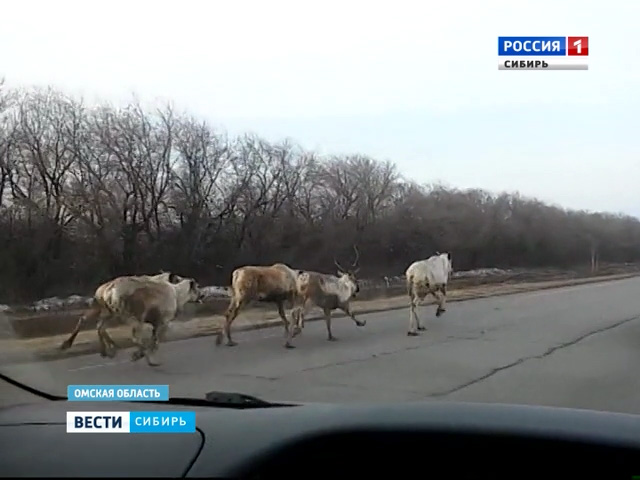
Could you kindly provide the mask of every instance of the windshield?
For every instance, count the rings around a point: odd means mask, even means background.
[[[458,1],[418,4],[319,4],[316,9],[298,2],[182,2],[174,6],[131,2],[98,10],[62,2],[33,5],[14,2],[2,14],[11,20],[1,28],[0,151],[0,372],[47,393],[66,396],[68,385],[169,385],[169,396],[203,398],[209,391],[238,392],[280,402],[373,402],[432,400],[531,404],[640,412],[640,385],[631,367],[637,358],[640,306],[640,175],[637,22],[640,4],[615,0],[606,6],[614,15],[602,15],[601,1],[523,3]],[[0,391],[3,402],[18,402],[11,392]]]

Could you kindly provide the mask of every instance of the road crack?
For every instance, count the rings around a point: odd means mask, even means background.
[[[223,373],[222,376],[227,377],[241,378],[245,378],[263,380],[269,381],[271,382],[279,380],[281,377],[267,376],[250,374],[236,373]]]
[[[304,368],[295,373],[300,373],[324,369],[338,366],[342,366],[370,361],[370,360],[393,355],[400,354],[410,351],[428,348],[431,348],[435,345],[440,345],[454,342],[462,340],[476,340],[481,339],[484,333],[480,333],[480,335],[474,336],[459,336],[451,335],[441,340],[430,343],[404,347],[395,350],[371,354],[365,357],[348,359],[343,361],[335,362]]]
[[[503,371],[519,365],[530,360],[542,359],[549,356],[557,351],[574,345],[592,336],[609,331],[632,321],[640,319],[640,314],[636,316],[622,320],[613,324],[590,331],[572,340],[560,344],[550,348],[545,352],[541,354],[521,358],[511,363],[493,369],[486,374],[448,390],[428,395],[428,398],[441,398],[483,381]]]

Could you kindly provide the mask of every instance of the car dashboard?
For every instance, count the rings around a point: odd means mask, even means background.
[[[0,473],[4,476],[29,477],[167,477],[259,478],[306,477],[388,475],[385,470],[395,476],[420,473],[424,478],[559,478],[593,474],[596,468],[606,468],[606,478],[630,478],[640,474],[640,416],[612,413],[530,406],[437,402],[386,404],[305,404],[267,408],[229,408],[111,402],[105,403],[52,401],[46,403],[8,407],[0,410]],[[148,434],[95,433],[66,433],[66,411],[182,410],[196,411],[197,433]]]

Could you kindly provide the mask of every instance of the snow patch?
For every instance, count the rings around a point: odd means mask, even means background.
[[[0,312],[9,312],[15,310],[28,310],[38,312],[44,311],[59,310],[70,308],[83,308],[89,306],[93,298],[75,294],[65,298],[53,297],[39,300],[25,307],[12,307],[8,305],[0,305]],[[474,270],[453,272],[452,276],[456,278],[506,275],[512,271],[495,268],[484,268]],[[362,286],[372,288],[397,284],[404,281],[404,275],[386,276],[381,279],[364,279],[360,280]],[[230,286],[207,286],[201,288],[204,294],[205,299],[224,298],[230,298]]]

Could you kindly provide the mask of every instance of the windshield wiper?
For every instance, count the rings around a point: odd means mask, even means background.
[[[275,405],[272,403],[254,396],[235,392],[230,392],[212,391],[205,395],[206,400],[211,403],[218,403],[242,405],[262,406],[265,407]]]
[[[266,401],[257,397],[241,393],[233,392],[213,391],[206,394],[204,399],[200,398],[180,397],[171,397],[167,400],[160,401],[140,402],[133,402],[137,404],[149,403],[160,404],[170,404],[190,406],[198,406],[237,409],[245,409],[287,407],[297,406],[297,404],[291,403],[279,403]],[[66,396],[53,395],[31,387],[4,374],[0,373],[0,379],[28,392],[46,399],[54,401],[63,401],[68,400]]]
[[[167,400],[161,401],[146,402],[144,403],[171,404],[197,406],[205,406],[221,408],[246,409],[282,407],[291,407],[297,405],[292,403],[279,403],[266,401],[257,397],[241,393],[233,392],[213,391],[207,393],[204,399],[186,397],[171,397]]]
[[[60,401],[67,400],[66,396],[53,395],[48,393],[32,387],[14,379],[0,372],[0,379],[16,387],[26,391],[32,394],[48,400],[55,401]]]

